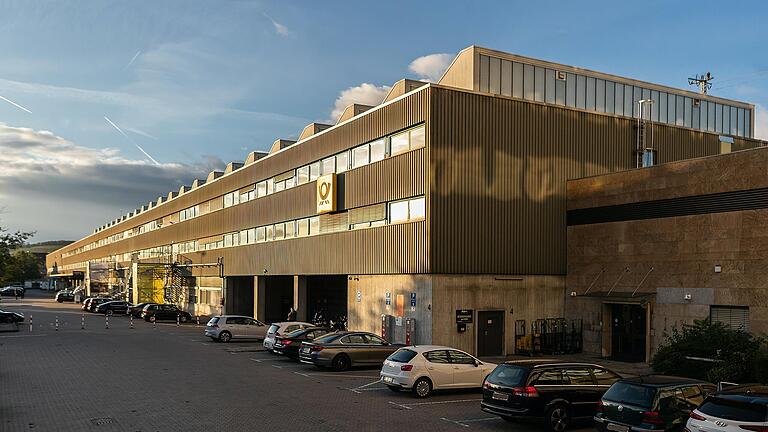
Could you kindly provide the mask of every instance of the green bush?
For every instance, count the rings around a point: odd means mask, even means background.
[[[752,382],[765,382],[768,378],[768,355],[764,348],[764,339],[739,330],[733,330],[721,323],[707,320],[695,321],[693,325],[684,325],[682,329],[673,328],[659,347],[652,360],[652,368],[659,373],[701,379],[716,383],[722,381],[741,383]]]

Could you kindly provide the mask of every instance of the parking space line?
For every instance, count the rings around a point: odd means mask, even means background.
[[[275,361],[285,360],[286,359],[280,357],[278,358],[266,358],[264,359],[250,358],[252,361],[260,363],[260,362]]]
[[[21,334],[19,335],[4,335],[0,336],[0,338],[13,338],[32,337],[36,337],[47,336],[47,334]]]
[[[336,377],[343,378],[367,378],[369,379],[376,378],[376,376],[356,375],[339,374],[327,373],[319,373],[309,372],[305,373],[295,372],[294,373],[304,376],[308,377],[319,376]]]
[[[490,421],[499,420],[502,418],[496,417],[476,418],[470,419],[454,420],[443,417],[441,417],[441,420],[455,424],[464,427],[470,427],[470,423]]]
[[[400,407],[401,408],[409,410],[412,410],[412,408],[403,404],[400,404],[392,401],[388,401],[389,404]]]
[[[466,428],[471,427],[467,424],[463,423],[459,421],[448,419],[444,417],[441,417],[441,420],[455,424]]]
[[[380,379],[378,380],[377,380],[367,384],[359,386],[360,387],[355,388],[355,390],[359,390],[364,388],[381,382],[381,379]]]
[[[458,400],[449,400],[439,401],[419,402],[402,404],[394,403],[394,404],[402,406],[412,407],[430,405],[434,405],[454,403],[458,403],[479,402],[483,399],[460,399]]]

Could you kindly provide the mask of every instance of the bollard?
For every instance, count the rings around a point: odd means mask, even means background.
[[[81,329],[85,329],[85,327],[84,312],[81,316]]]
[[[129,315],[129,328],[132,329],[134,328],[133,320],[133,316],[131,315]]]
[[[58,331],[59,329],[59,320],[57,315],[55,318],[55,331]]]
[[[151,320],[153,325],[153,329],[156,330],[157,328],[156,323],[156,319],[153,315],[151,318]]]
[[[30,314],[29,325],[29,331],[32,332],[33,330],[32,314]]]
[[[177,314],[176,326],[179,327],[180,323],[180,316],[181,315]]]
[[[196,324],[199,328],[200,324],[200,317],[198,314],[196,317]]]
[[[107,314],[105,314],[105,329],[109,329],[109,315]]]

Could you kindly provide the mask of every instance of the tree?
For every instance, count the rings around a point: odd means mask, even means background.
[[[0,282],[9,282],[14,281],[8,277],[10,273],[16,272],[15,267],[17,263],[12,252],[15,249],[23,245],[25,241],[31,237],[34,234],[30,232],[22,232],[18,231],[14,232],[10,232],[6,229],[0,226]],[[27,260],[25,256],[22,260]]]

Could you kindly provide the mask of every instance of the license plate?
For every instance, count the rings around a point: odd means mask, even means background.
[[[393,378],[389,377],[384,377],[383,380],[383,382],[388,383],[392,383],[394,382]]]
[[[504,401],[508,401],[509,397],[509,395],[505,393],[493,392],[492,397],[492,399],[497,400]]]
[[[609,423],[606,427],[607,431],[608,430],[619,432],[627,432],[629,431],[629,427],[624,425]]]

